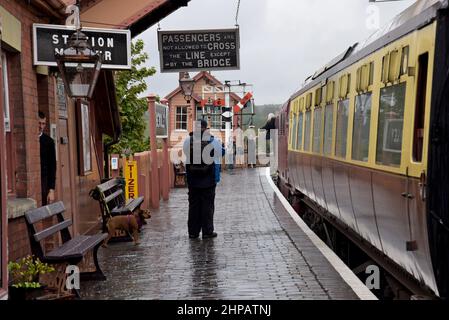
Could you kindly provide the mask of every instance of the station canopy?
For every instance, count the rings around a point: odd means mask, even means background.
[[[115,29],[130,29],[133,37],[141,33],[182,6],[186,6],[190,0],[99,0],[80,0],[81,14],[81,22],[84,27],[106,28]],[[60,0],[66,5],[75,4],[77,0]]]

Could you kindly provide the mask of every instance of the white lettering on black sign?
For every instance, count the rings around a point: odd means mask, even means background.
[[[228,29],[226,30],[179,31],[159,31],[159,47],[161,62],[161,72],[177,72],[181,71],[212,70],[234,70],[239,69],[239,36],[238,29]]]
[[[82,31],[88,38],[88,44],[97,52],[101,53],[103,57],[103,64],[102,68],[111,69],[130,69],[130,30],[91,29],[83,27]],[[35,24],[33,27],[35,45],[34,60],[35,65],[41,65],[56,66],[55,53],[62,54],[64,49],[67,47],[69,39],[74,30],[63,26],[55,25],[47,25]]]

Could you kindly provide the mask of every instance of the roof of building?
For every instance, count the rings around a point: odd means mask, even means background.
[[[208,72],[206,71],[201,71],[192,78],[196,82],[202,79],[203,78],[205,78],[210,82],[215,85],[219,86],[223,86],[223,83],[216,78]],[[179,85],[176,89],[171,92],[164,98],[168,100],[171,99],[176,95],[182,92],[182,90],[180,86]],[[233,100],[236,101],[240,101],[242,98],[237,95],[238,94],[232,93],[230,95]],[[195,100],[199,102],[201,101],[201,97],[193,93],[192,97]]]

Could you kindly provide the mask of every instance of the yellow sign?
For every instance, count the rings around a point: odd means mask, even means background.
[[[138,196],[138,185],[137,162],[135,161],[131,161],[125,160],[125,178],[126,184],[125,191],[126,200],[131,199],[137,198]]]

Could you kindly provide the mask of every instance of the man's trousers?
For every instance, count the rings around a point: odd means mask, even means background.
[[[189,235],[199,235],[201,230],[203,235],[208,235],[214,233],[214,226],[213,222],[214,210],[215,192],[216,186],[206,188],[197,188],[189,187],[188,199],[189,199],[188,228]]]

